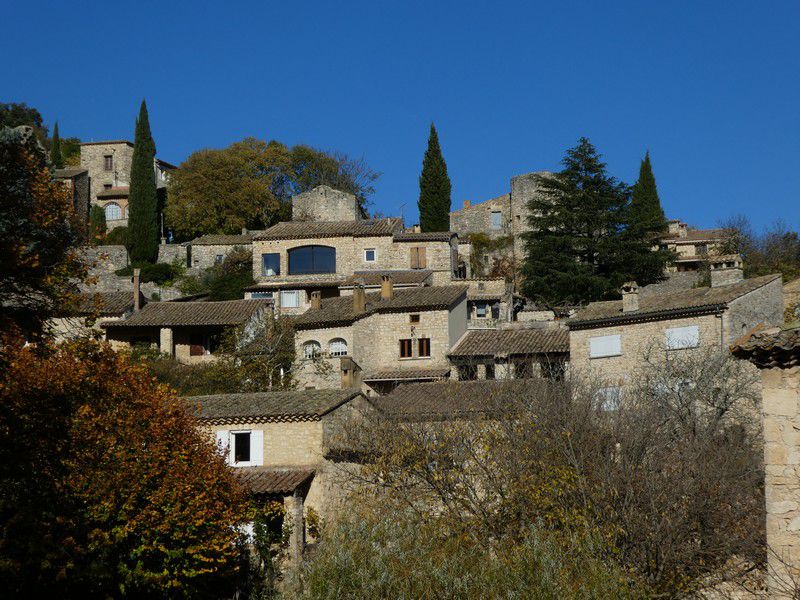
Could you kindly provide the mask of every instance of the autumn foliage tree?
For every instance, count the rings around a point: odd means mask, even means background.
[[[164,386],[157,385],[144,368],[98,343],[85,340],[53,347],[44,345],[22,348],[6,338],[0,348],[0,472],[4,484],[0,490],[0,587],[11,596],[114,597],[178,598],[191,597],[231,597],[239,558],[237,526],[245,518],[243,498],[232,476],[206,436],[200,434],[181,402]]]

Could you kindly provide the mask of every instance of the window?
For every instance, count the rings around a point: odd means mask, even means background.
[[[410,250],[410,269],[424,269],[427,267],[426,258],[426,247],[411,247]]]
[[[215,255],[215,264],[217,265],[221,264],[224,260],[224,255],[222,254],[219,254]]]
[[[219,453],[226,456],[228,464],[235,467],[263,466],[263,430],[239,431],[230,431],[224,430],[216,432],[217,444]]]
[[[418,314],[411,314],[409,318],[410,323],[415,324],[421,323],[420,322],[420,315]]]
[[[329,343],[329,356],[346,356],[348,351],[347,343],[344,339],[338,338],[334,338]]]
[[[288,251],[289,266],[288,267],[289,274],[305,274],[336,273],[336,252],[335,248],[324,246],[305,246],[303,247],[295,248]]]
[[[463,365],[458,365],[458,380],[463,381],[471,381],[477,379],[477,367],[473,364],[467,364]]]
[[[311,359],[315,358],[321,354],[321,345],[316,341],[312,340],[304,343],[303,346],[303,354],[306,359]]]
[[[267,253],[262,255],[262,275],[267,277],[272,276],[280,275],[280,255],[277,253]]]
[[[412,339],[399,339],[400,349],[400,358],[412,358]]]
[[[502,213],[499,211],[491,211],[491,230],[500,230],[502,227]]]
[[[589,340],[589,358],[595,358],[617,356],[621,355],[621,335],[608,335],[604,336],[591,337]]]
[[[482,303],[476,305],[476,314],[477,318],[486,318],[487,314],[487,305]]]
[[[373,248],[369,248],[364,250],[364,261],[367,262],[375,262],[376,260],[376,250]]]
[[[669,350],[673,350],[691,348],[696,348],[699,344],[699,326],[688,326],[682,327],[669,328],[665,330],[666,348]]]
[[[595,395],[595,401],[597,404],[597,408],[602,411],[613,411],[618,410],[621,404],[621,388],[618,386],[610,386],[598,389]]]
[[[108,203],[104,208],[106,220],[108,221],[122,219],[122,211],[119,205],[115,203]]]
[[[499,303],[496,303],[491,305],[491,318],[495,319],[499,319],[500,313],[500,307]]]
[[[495,365],[492,363],[487,363],[485,366],[485,379],[489,380],[493,380],[496,378],[495,371]]]
[[[113,155],[105,155],[104,158],[104,170],[107,171],[112,171],[113,169]]]
[[[106,190],[111,190],[112,186],[112,184],[108,183],[104,184],[103,185],[103,189]]]
[[[237,432],[232,434],[233,448],[233,459],[234,463],[250,462],[251,458],[251,432]]]
[[[419,349],[418,357],[430,357],[430,338],[418,338],[418,351]]]
[[[251,293],[251,299],[273,299],[273,292],[269,291],[257,291]]]
[[[280,304],[281,308],[299,308],[300,304],[299,295],[299,291],[295,290],[289,291],[280,291]]]

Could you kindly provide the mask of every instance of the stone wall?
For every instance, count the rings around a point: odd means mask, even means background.
[[[124,187],[129,185],[131,165],[133,154],[133,145],[126,142],[104,144],[82,144],[80,166],[88,170],[90,181],[90,196],[92,203],[97,203],[97,194],[103,190],[105,185],[110,185],[114,187]],[[105,169],[105,155],[113,155],[113,170],[109,171]]]
[[[187,265],[187,260],[188,244],[161,244],[159,245],[157,262],[171,264],[177,261],[180,261],[182,265]]]
[[[762,370],[763,395],[762,406],[764,445],[766,516],[766,527],[768,550],[768,585],[771,598],[794,598],[793,589],[800,580],[800,367],[787,369],[775,368]]]
[[[226,256],[235,250],[240,250],[251,251],[252,247],[250,244],[242,244],[232,245],[228,244],[222,245],[193,245],[191,247],[191,254],[192,268],[199,269],[208,269],[223,261]]]
[[[80,250],[81,256],[86,262],[95,263],[90,274],[97,275],[105,273],[110,273],[128,266],[129,262],[127,250],[123,245],[100,245],[98,246],[83,246]]]
[[[458,233],[460,237],[466,239],[470,233],[482,233],[493,239],[510,234],[512,221],[511,194],[505,194],[498,197],[475,204],[470,204],[466,201],[463,207],[450,213],[450,230]],[[496,229],[492,227],[492,212],[501,212],[501,227]]]
[[[354,195],[333,189],[327,186],[319,186],[311,190],[297,195],[292,198],[292,220],[297,221],[350,221],[359,220],[361,216],[358,207],[357,199]]]
[[[774,281],[744,296],[732,301],[729,305],[730,325],[728,343],[730,344],[756,326],[762,323],[766,326],[778,325],[783,323],[783,287],[781,277]]]

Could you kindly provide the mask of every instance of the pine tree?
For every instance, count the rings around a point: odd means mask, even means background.
[[[152,262],[156,261],[158,250],[158,204],[154,165],[155,151],[155,144],[151,135],[146,104],[143,100],[136,124],[130,181],[128,213],[128,233],[127,244],[131,263]]]
[[[667,229],[667,222],[660,201],[648,150],[641,162],[639,178],[632,188],[632,196],[626,219],[627,238],[629,245],[636,248],[632,255],[631,269],[634,277],[641,285],[659,280],[663,275],[666,266],[673,258],[670,252],[657,246],[658,239]]]
[[[64,162],[61,150],[61,145],[57,121],[54,126],[53,135],[51,144],[50,157],[51,162],[55,168],[60,169],[64,168]]]
[[[530,231],[524,235],[527,256],[523,268],[524,281],[523,290],[529,296],[549,306],[581,303],[615,296],[622,284],[632,276],[627,266],[630,245],[625,237],[625,217],[631,188],[607,174],[602,158],[587,138],[581,138],[577,146],[568,150],[562,162],[564,169],[555,175],[541,175],[537,177],[540,192],[528,203]]]
[[[450,226],[449,219],[451,204],[451,184],[447,171],[447,167],[442,154],[435,125],[431,124],[428,145],[423,161],[421,174],[419,179],[420,191],[418,203],[421,230],[425,232],[430,231],[448,231]]]

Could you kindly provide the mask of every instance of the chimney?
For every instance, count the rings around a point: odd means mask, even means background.
[[[383,275],[381,279],[381,300],[391,300],[394,296],[393,280],[390,275]]]
[[[639,310],[639,285],[634,281],[624,283],[621,290],[622,292],[622,297],[623,313],[631,312]]]
[[[366,296],[364,287],[361,285],[356,285],[353,290],[353,310],[354,314],[361,314],[365,312],[366,308]]]
[[[311,292],[310,297],[310,310],[319,310],[321,307],[321,291],[316,291]]]
[[[713,288],[737,283],[743,280],[743,261],[739,254],[714,257],[709,259],[711,287]]]
[[[470,208],[471,204],[470,200],[464,200],[463,203],[463,209],[467,209]]]
[[[140,278],[140,268],[133,268],[133,310],[138,312],[141,308],[141,301]]]
[[[242,227],[241,229],[241,233],[242,235],[246,235],[248,233],[248,229],[246,227]]]

